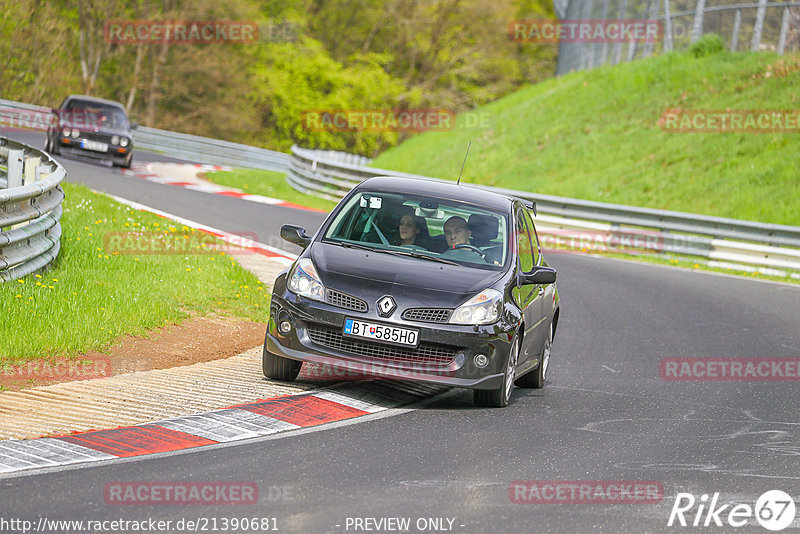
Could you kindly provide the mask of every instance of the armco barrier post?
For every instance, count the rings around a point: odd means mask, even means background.
[[[30,184],[35,182],[37,178],[36,172],[36,168],[41,162],[41,158],[37,156],[38,157],[28,157],[24,158],[24,185]]]
[[[12,188],[22,186],[23,168],[23,162],[24,154],[23,150],[15,149],[9,149],[8,154],[8,160],[7,165],[8,169],[7,184],[7,188]]]

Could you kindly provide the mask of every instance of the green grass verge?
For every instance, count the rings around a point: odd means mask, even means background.
[[[300,205],[327,211],[331,211],[337,203],[302,193],[294,189],[286,180],[286,173],[252,169],[237,169],[230,171],[221,171],[205,173],[206,179],[220,185],[236,188],[251,194],[255,194],[283,200]]]
[[[455,129],[445,132],[425,132],[376,157],[372,166],[449,179],[457,177],[468,142],[473,142],[461,183],[479,183],[544,194],[800,226],[800,135],[793,133],[673,133],[662,130],[658,122],[665,110],[679,107],[688,110],[760,109],[800,110],[800,55],[777,56],[773,53],[721,53],[697,59],[689,53],[674,53],[634,62],[566,75],[525,88],[484,107],[459,116]],[[488,123],[486,127],[468,127],[469,120]]]
[[[146,212],[134,210],[78,185],[64,183],[65,197],[62,221],[62,249],[53,267],[44,273],[0,284],[0,365],[40,358],[71,357],[90,350],[103,350],[119,337],[127,334],[144,336],[153,329],[193,316],[215,313],[265,322],[268,314],[269,293],[256,277],[239,266],[230,256],[210,251],[164,254],[130,254],[124,247],[121,254],[106,248],[105,236],[125,232],[143,232],[147,235],[164,236],[162,240],[188,241],[205,235]]]

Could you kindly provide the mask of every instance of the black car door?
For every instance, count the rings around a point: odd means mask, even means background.
[[[513,292],[517,304],[523,311],[525,330],[519,358],[519,364],[537,356],[536,349],[541,345],[543,332],[542,309],[542,296],[539,285],[525,283],[522,277],[518,277],[518,283]],[[539,254],[538,247],[533,246],[527,224],[525,220],[525,208],[518,204],[515,208],[515,224],[516,246],[518,258],[518,269],[520,273],[531,272],[538,261]]]

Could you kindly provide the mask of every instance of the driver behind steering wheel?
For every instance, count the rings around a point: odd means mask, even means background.
[[[451,216],[445,223],[443,227],[445,237],[448,247],[442,254],[443,256],[466,261],[474,261],[476,254],[488,262],[484,253],[477,247],[473,246],[470,242],[472,233],[466,220],[459,216]]]

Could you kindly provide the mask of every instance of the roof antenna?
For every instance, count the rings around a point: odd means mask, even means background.
[[[468,154],[471,146],[471,142],[470,140],[465,156],[459,176],[457,181],[457,185],[460,185],[460,181],[461,177]]]

